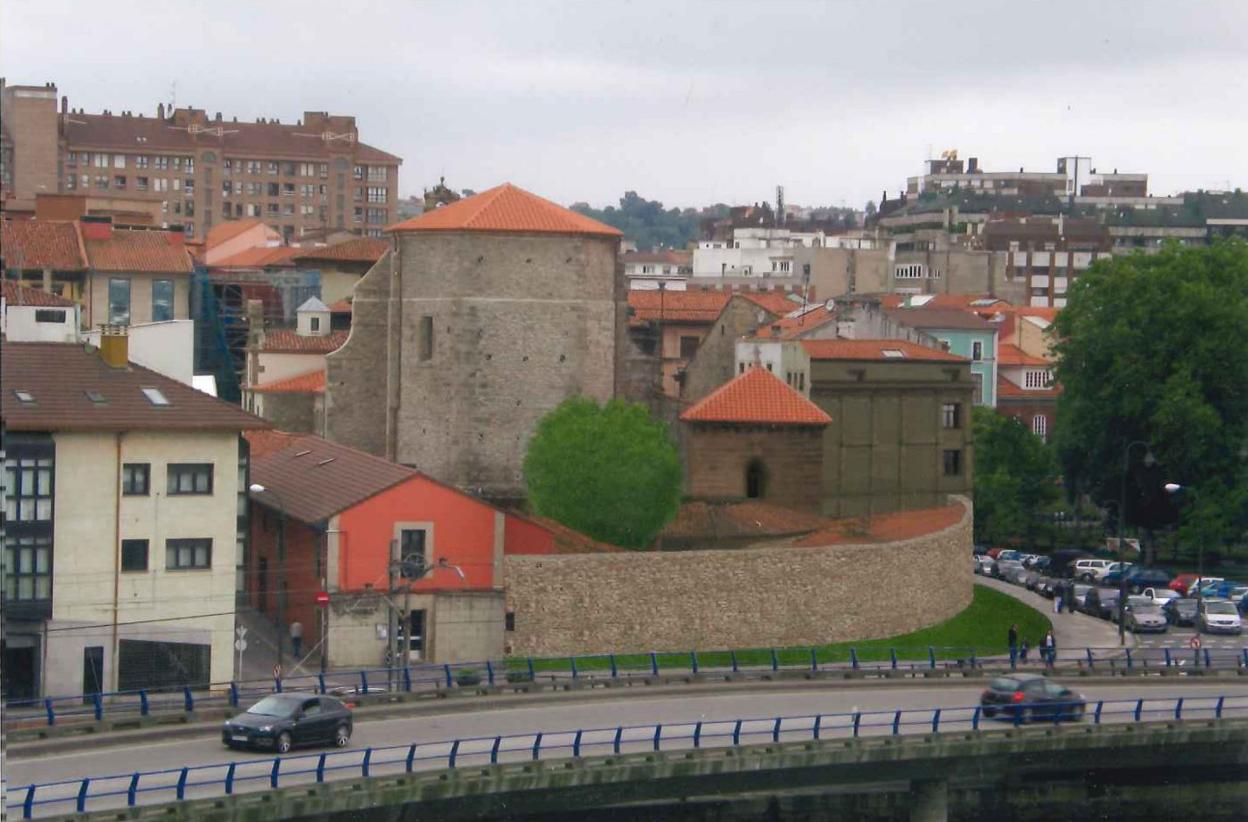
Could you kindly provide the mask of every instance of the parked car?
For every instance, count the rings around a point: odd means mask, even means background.
[[[1170,600],[1180,598],[1180,594],[1173,590],[1167,587],[1149,587],[1140,591],[1140,595],[1147,597],[1152,600],[1153,603],[1159,607],[1165,606]]]
[[[1111,580],[1107,578],[1113,573],[1112,584],[1117,585],[1119,577],[1133,567],[1133,563],[1127,562],[1120,562],[1114,561],[1100,569],[1093,569],[1093,573],[1094,579],[1097,583],[1106,585],[1111,584]]]
[[[1226,595],[1228,599],[1237,604],[1242,603],[1248,594],[1248,585],[1240,584],[1230,590]]]
[[[1052,575],[1064,578],[1075,576],[1075,564],[1078,560],[1092,558],[1084,551],[1073,549],[1061,549],[1050,555],[1050,561],[1049,570]]]
[[[1075,578],[1090,581],[1095,580],[1098,571],[1103,573],[1110,563],[1109,560],[1093,558],[1077,559],[1073,567]]]
[[[1073,596],[1076,610],[1083,610],[1087,595],[1094,587],[1090,585],[1077,583],[1073,585]]]
[[[1022,563],[1015,559],[1005,559],[997,558],[995,568],[995,575],[999,578],[1008,581],[1013,581],[1012,578],[1014,571],[1022,571]]]
[[[1244,584],[1238,581],[1224,580],[1210,585],[1203,588],[1201,593],[1203,598],[1223,598],[1235,601],[1242,597],[1242,592],[1245,588]],[[1240,591],[1239,597],[1233,596],[1236,591]]]
[[[1222,577],[1196,577],[1190,584],[1185,594],[1190,597],[1195,597],[1198,590],[1215,583],[1223,581]]]
[[[1163,607],[1163,612],[1170,624],[1178,626],[1190,626],[1195,624],[1197,613],[1197,602],[1193,599],[1180,597],[1169,600]]]
[[[1131,597],[1128,601],[1125,611],[1124,619],[1126,628],[1137,634],[1147,632],[1165,633],[1168,628],[1168,622],[1160,607],[1149,598],[1143,598]]]
[[[280,754],[286,754],[294,746],[319,743],[332,743],[338,747],[345,747],[349,742],[353,728],[352,712],[345,704],[331,696],[302,693],[283,693],[266,696],[246,711],[226,721],[222,728],[222,742],[232,748],[241,747],[270,748]]]
[[[981,695],[980,703],[984,717],[1018,718],[1022,723],[1040,719],[1077,721],[1082,718],[1086,709],[1086,702],[1083,696],[1041,675],[1017,673],[992,679]]]
[[[1207,599],[1202,601],[1198,618],[1198,630],[1203,632],[1242,634],[1242,619],[1235,605],[1226,599]]]
[[[1126,573],[1126,580],[1128,589],[1133,592],[1139,592],[1147,588],[1164,588],[1169,584],[1171,577],[1169,573],[1161,569],[1142,566],[1134,566]]]
[[[1091,615],[1104,619],[1109,619],[1118,606],[1119,592],[1115,589],[1092,587],[1085,597],[1081,610]]]
[[[996,561],[987,555],[980,555],[973,558],[976,562],[975,572],[982,575],[991,576],[995,575]]]
[[[1055,596],[1061,581],[1048,576],[1042,576],[1037,582],[1034,588],[1035,592],[1048,599],[1053,599]]]
[[[1169,584],[1168,587],[1181,595],[1186,595],[1189,588],[1193,581],[1197,579],[1199,575],[1192,573],[1182,573],[1174,577]]]

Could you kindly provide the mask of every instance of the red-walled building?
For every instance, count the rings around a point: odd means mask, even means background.
[[[410,661],[450,662],[500,657],[504,643],[503,554],[554,554],[577,542],[552,523],[507,513],[413,469],[309,435],[263,432],[251,438],[251,541],[246,578],[250,603],[274,619],[284,634],[296,619],[304,626],[304,649],[317,651],[323,633],[328,664],[336,667],[377,666],[383,663],[392,609],[407,635]],[[391,580],[391,561],[418,554],[435,570],[418,581]],[[318,607],[316,597],[322,590],[329,594],[329,607]],[[578,534],[580,551],[596,549]]]

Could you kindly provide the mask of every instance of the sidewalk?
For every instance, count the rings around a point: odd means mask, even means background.
[[[277,655],[278,630],[267,615],[250,608],[239,608],[236,615],[236,626],[246,626],[247,632],[245,636],[247,647],[242,654],[242,670],[235,673],[238,681],[253,681],[271,678]],[[320,655],[305,646],[302,659],[297,661],[292,658],[289,635],[284,638],[282,661],[283,676],[297,676],[318,673],[320,669]],[[236,661],[239,654],[235,653]]]
[[[976,576],[974,582],[1011,596],[1041,612],[1051,620],[1058,651],[1081,648],[1106,648],[1119,646],[1118,626],[1114,623],[1076,612],[1053,613],[1053,602],[1022,587],[989,577]],[[1129,631],[1126,635],[1128,648],[1135,645],[1135,637]]]

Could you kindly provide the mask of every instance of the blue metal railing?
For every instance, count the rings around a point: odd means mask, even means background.
[[[1050,723],[1086,718],[1095,724],[1248,717],[1248,695],[1231,696],[1144,698],[1055,705],[1025,703],[997,706],[992,717],[983,706],[927,708],[631,725],[461,738],[422,743],[314,753],[268,759],[249,759],[144,772],[123,773],[10,787],[5,800],[8,811],[28,820],[41,813],[60,814],[231,795],[241,791],[271,789],[330,781],[335,775],[368,777],[511,762],[652,751],[670,751],[816,739],[820,740],[986,730],[994,718],[1016,726],[1029,720]]]
[[[207,689],[184,687],[56,696],[7,702],[3,730],[193,713],[198,710],[241,708],[269,693],[287,691],[326,693],[347,697],[372,694],[435,692],[441,689],[494,687],[499,685],[568,679],[586,682],[662,675],[759,676],[785,671],[804,673],[901,671],[918,675],[925,671],[1037,667],[1049,664],[1103,673],[1161,671],[1186,673],[1210,670],[1248,670],[1248,648],[1120,648],[1059,649],[1051,663],[1037,650],[1012,658],[1007,655],[983,656],[973,648],[931,647],[875,650],[870,662],[855,647],[839,655],[815,648],[802,649],[708,652],[582,655],[556,658],[528,658],[435,665],[367,669],[218,684]],[[749,652],[760,662],[750,665],[740,659]]]

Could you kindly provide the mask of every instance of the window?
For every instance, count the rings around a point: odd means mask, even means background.
[[[387,200],[387,195],[388,191],[387,187],[376,187],[370,186],[367,190],[367,201],[370,203],[384,204]]]
[[[113,188],[125,190],[127,183],[127,179],[125,175],[115,175],[113,179]]]
[[[167,398],[160,389],[152,387],[144,387],[139,389],[153,406],[168,406],[169,402]]]
[[[772,273],[790,273],[791,269],[791,261],[787,260],[778,260],[780,261],[772,260]]]
[[[509,632],[513,632],[516,630],[515,626],[516,624],[514,611],[509,611],[505,613],[505,631]]]
[[[883,349],[881,353],[885,359],[895,359],[904,358],[905,356],[904,352],[899,349]]]
[[[679,339],[680,353],[680,357],[686,359],[690,359],[696,354],[699,344],[699,337],[695,336],[681,336]]]
[[[960,476],[962,472],[961,459],[961,451],[956,449],[943,451],[943,475],[949,477],[956,476]]]
[[[960,403],[944,403],[942,406],[942,424],[945,429],[957,429],[961,427],[961,408]]]
[[[171,279],[156,279],[152,285],[152,322],[170,321],[174,319],[174,285]]]
[[[53,517],[53,458],[30,457],[9,458],[5,463],[6,519],[10,522],[50,522]]]
[[[364,166],[360,165],[355,165],[353,169],[353,177],[358,180],[363,179],[364,175]]]
[[[194,174],[194,158],[185,158],[184,163],[184,170],[186,174]]]
[[[150,463],[125,463],[122,470],[122,489],[123,495],[132,496],[145,496],[149,494],[150,484]]]
[[[93,157],[95,167],[100,168],[106,168],[109,164],[109,154],[97,153]]]
[[[895,266],[894,276],[898,279],[921,279],[924,275],[924,264],[906,264]]]
[[[388,178],[388,169],[384,166],[369,166],[367,170],[367,182],[386,182]]]
[[[975,361],[981,361],[983,358],[983,345],[982,341],[972,341],[972,354],[971,359]]]
[[[257,175],[261,173],[261,163],[257,160],[248,160],[246,163],[246,174]]]
[[[158,170],[167,170],[169,165],[169,158],[166,156],[156,156],[154,159],[154,167]]]
[[[144,572],[148,570],[149,541],[145,539],[124,539],[121,544],[121,571],[126,572]]]
[[[310,330],[315,332],[320,330],[320,317],[310,317]]]
[[[158,192],[164,192],[169,190],[169,180],[166,178],[152,178],[152,190]]]
[[[36,323],[65,323],[67,313],[65,309],[36,309],[35,316]]]
[[[1048,371],[1026,371],[1024,377],[1025,381],[1024,386],[1027,389],[1044,389],[1050,387],[1050,376]]]
[[[47,536],[28,536],[18,537],[10,535],[6,540],[4,556],[5,572],[5,595],[10,602],[17,601],[47,600],[51,598],[51,567],[52,551],[51,538]]]
[[[274,176],[278,175],[279,171],[279,166],[278,162],[274,161],[267,161],[267,174]]]
[[[420,361],[427,361],[432,360],[434,344],[433,316],[426,315],[421,318],[420,325],[419,348],[419,357]]]
[[[110,324],[128,325],[130,321],[130,307],[131,285],[129,278],[110,278],[108,289],[108,315]]]
[[[400,532],[401,573],[404,578],[420,578],[428,564],[428,560],[426,552],[427,540],[427,531],[423,529],[405,529]]]
[[[367,211],[367,222],[370,224],[385,224],[387,221],[387,209],[379,209],[369,208]]]
[[[213,483],[213,465],[209,463],[170,463],[167,470],[167,494],[172,495],[207,495],[212,493]]]
[[[750,461],[746,468],[745,475],[746,497],[752,499],[763,498],[765,490],[765,470],[761,461],[755,459]]]
[[[183,570],[206,569],[211,568],[212,542],[211,538],[196,538],[192,539],[170,539],[166,541],[166,570]]]
[[[282,183],[282,189],[281,196],[286,196],[293,197],[296,189],[294,183]]]
[[[1032,425],[1032,430],[1034,434],[1043,440],[1047,440],[1047,417],[1041,414],[1033,416]]]

